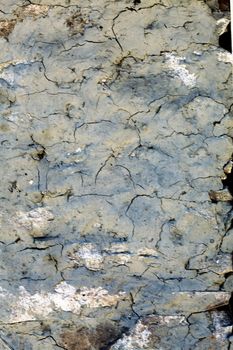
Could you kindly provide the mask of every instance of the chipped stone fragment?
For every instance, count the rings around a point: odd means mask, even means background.
[[[209,191],[209,196],[212,201],[217,202],[221,201],[222,202],[228,202],[233,200],[233,198],[230,192],[226,189],[222,190],[216,191],[212,191],[214,190]]]
[[[216,22],[217,30],[219,36],[223,34],[225,32],[228,25],[230,21],[230,20],[226,18],[222,18]]]
[[[15,220],[19,228],[22,228],[29,232],[33,237],[40,237],[46,235],[45,231],[49,226],[49,222],[53,220],[54,220],[54,216],[51,211],[45,208],[37,208],[27,212],[20,211],[16,212],[16,216]]]
[[[224,52],[222,52],[218,53],[218,60],[221,62],[229,63],[233,64],[233,58],[231,53],[226,51]]]
[[[89,269],[90,270],[97,271],[102,269],[103,267],[104,259],[103,257],[98,250],[97,247],[90,243],[88,243],[81,245],[77,245],[75,244],[70,247],[67,253],[68,257],[73,261],[76,266],[83,266],[83,265]]]
[[[230,292],[173,292],[169,295],[164,295],[163,303],[159,303],[159,299],[156,295],[154,303],[156,305],[156,309],[163,314],[168,314],[168,312],[175,314],[180,312],[180,308],[182,304],[182,312],[185,314],[190,314],[196,312],[202,312],[215,309],[221,306],[227,305],[231,296]]]
[[[225,174],[229,175],[232,171],[233,163],[233,161],[231,160],[229,160],[226,165],[225,165],[223,169]]]

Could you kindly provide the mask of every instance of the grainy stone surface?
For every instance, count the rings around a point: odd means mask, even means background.
[[[0,71],[1,221],[0,242],[1,253],[0,268],[1,279],[0,300],[0,349],[29,350],[76,350],[233,349],[230,337],[232,333],[231,294],[233,287],[232,272],[232,220],[230,184],[232,164],[232,55],[218,47],[218,36],[227,24],[229,14],[220,12],[217,2],[197,0],[120,0],[88,0],[81,2],[73,0],[40,0],[34,1],[0,0],[0,40],[1,56]]]

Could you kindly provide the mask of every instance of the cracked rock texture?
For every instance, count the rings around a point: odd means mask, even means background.
[[[1,50],[0,77],[0,144],[1,148],[0,263],[0,350],[77,350],[232,349],[232,326],[231,293],[233,289],[232,248],[233,243],[231,202],[232,198],[227,180],[231,175],[232,133],[232,55],[218,47],[219,21],[205,0],[85,0],[40,0],[34,1],[0,0],[0,46]]]

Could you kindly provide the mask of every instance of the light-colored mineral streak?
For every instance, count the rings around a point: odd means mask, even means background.
[[[233,64],[233,55],[230,53],[226,51],[224,52],[219,52],[218,55],[218,61],[222,62],[229,63]]]
[[[211,314],[213,321],[214,329],[215,327],[214,335],[219,342],[223,342],[226,341],[227,337],[229,337],[232,333],[232,325],[224,325],[227,316],[225,312],[220,312],[212,311]]]
[[[184,63],[185,61],[185,57],[182,57],[176,56],[172,53],[166,53],[165,56],[166,62],[168,67],[173,75],[181,80],[186,86],[190,88],[195,86],[196,82],[196,78],[195,74],[189,72],[189,71]]]
[[[97,249],[97,247],[90,243],[89,243],[78,246],[74,244],[71,248],[72,252],[68,253],[68,255],[69,259],[73,261],[77,266],[81,266],[83,265],[87,267],[89,269],[95,271],[99,270],[103,268],[104,259],[103,257]]]
[[[0,298],[1,304],[7,304],[10,310],[10,314],[9,319],[11,323],[30,321],[40,319],[46,319],[52,312],[59,311],[71,312],[78,315],[80,314],[82,308],[99,308],[115,306],[120,300],[124,299],[125,294],[120,292],[119,294],[113,295],[109,294],[107,290],[100,287],[87,289],[89,288],[84,287],[77,291],[75,287],[65,282],[62,282],[57,285],[54,292],[49,292],[41,291],[31,295],[23,286],[19,287],[18,295],[15,295],[2,288],[0,290]]]
[[[131,332],[129,335],[124,335],[123,338],[118,340],[111,348],[111,350],[131,350],[142,349],[146,349],[150,341],[150,339],[151,333],[146,325],[143,325],[141,321],[138,321],[138,322],[135,327]]]

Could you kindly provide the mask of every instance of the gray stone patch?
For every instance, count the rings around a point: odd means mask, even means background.
[[[219,35],[229,21],[229,12],[212,1],[125,0],[121,1],[93,0],[82,2],[72,0],[0,1],[0,44],[1,50],[0,73],[0,145],[1,149],[0,264],[0,349],[53,350],[57,349],[80,350],[231,349],[232,345],[232,207],[232,108],[233,104],[232,81],[232,55],[218,46]]]

